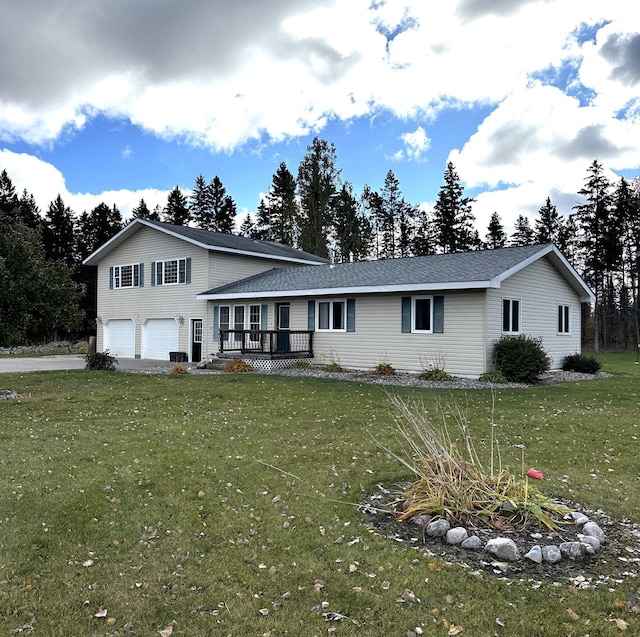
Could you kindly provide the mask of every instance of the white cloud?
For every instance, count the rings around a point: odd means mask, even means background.
[[[15,153],[3,148],[0,152],[0,170],[6,170],[19,196],[25,189],[32,195],[44,215],[50,203],[60,195],[67,206],[77,214],[91,210],[101,203],[105,203],[110,206],[116,205],[125,219],[131,217],[131,211],[143,197],[150,211],[157,205],[166,206],[168,192],[153,189],[133,190],[111,190],[96,194],[69,192],[62,173],[50,163],[43,161],[32,155]]]
[[[404,144],[404,148],[396,153],[394,157],[397,160],[407,160],[417,162],[426,161],[427,152],[432,144],[426,132],[422,126],[418,126],[415,131],[411,132],[403,133],[400,137]]]

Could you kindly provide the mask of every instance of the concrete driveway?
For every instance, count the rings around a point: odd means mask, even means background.
[[[58,355],[31,357],[0,358],[0,373],[20,373],[36,371],[71,370],[84,369],[86,363],[84,355],[72,354],[70,355]],[[168,372],[174,364],[168,361],[133,359],[119,358],[116,370],[156,373]],[[192,365],[188,365],[191,371],[195,371]]]
[[[86,362],[83,355],[72,354],[74,355],[58,355],[31,357],[0,358],[0,373],[18,373],[36,371],[65,370],[84,369]]]

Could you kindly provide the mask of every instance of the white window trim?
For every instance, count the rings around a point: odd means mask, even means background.
[[[316,331],[321,332],[347,332],[347,318],[346,314],[347,310],[347,306],[346,299],[324,299],[316,301]],[[333,328],[333,318],[334,304],[339,303],[343,306],[342,316],[343,326],[342,328]],[[328,328],[320,328],[320,305],[327,302],[329,305]]]
[[[501,326],[503,334],[513,335],[522,334],[522,302],[520,298],[514,297],[503,297],[501,305]],[[510,301],[510,315],[509,326],[512,327],[513,309],[513,301],[518,303],[518,330],[504,330],[504,301]]]
[[[570,336],[572,333],[572,308],[570,304],[564,303],[558,303],[558,320],[559,318],[559,312],[562,307],[563,311],[563,317],[562,321],[563,323],[564,331],[559,329],[561,327],[558,323],[558,332],[556,333],[560,336]],[[564,325],[564,308],[568,308],[568,316],[567,321],[568,325]]]
[[[140,263],[132,263],[130,264],[126,264],[118,265],[113,267],[113,289],[128,289],[140,287]],[[131,278],[132,284],[130,285],[122,285],[122,269],[127,267],[132,267],[132,273]]]
[[[187,258],[172,258],[155,261],[155,276],[156,286],[186,285],[186,278]],[[175,282],[167,283],[165,281],[165,264],[170,262],[176,262],[176,271],[177,279]],[[181,269],[180,265],[182,261],[184,265],[182,272],[184,272],[184,281],[180,280]],[[159,271],[161,269],[161,274],[162,282],[159,284]]]
[[[411,333],[426,334],[433,334],[434,312],[434,303],[432,295],[411,296]],[[430,301],[430,314],[429,321],[430,329],[416,329],[416,301],[427,299]]]
[[[219,317],[222,314],[220,310],[224,307],[229,309],[229,318],[228,327],[222,327],[222,322],[219,318],[219,328],[222,329],[235,330],[235,309],[239,307],[243,307],[243,330],[260,330],[262,322],[262,305],[258,303],[250,303],[246,304],[223,304],[219,305]],[[251,307],[258,307],[258,317],[257,328],[252,328],[250,311]]]

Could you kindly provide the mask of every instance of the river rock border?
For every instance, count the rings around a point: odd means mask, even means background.
[[[420,515],[409,521],[398,521],[394,516],[393,493],[379,484],[380,492],[372,494],[359,506],[373,532],[406,544],[416,550],[471,569],[492,574],[500,578],[551,579],[558,581],[566,577],[577,586],[586,588],[618,578],[640,578],[640,525],[624,520],[614,520],[601,511],[588,511],[573,503],[563,502],[572,511],[564,517],[562,525],[558,532],[533,528],[501,531],[487,527],[477,528],[453,526],[446,520],[440,518],[433,520],[429,515]]]

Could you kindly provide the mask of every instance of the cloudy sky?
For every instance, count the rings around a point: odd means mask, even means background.
[[[626,0],[234,0],[3,0],[0,28],[0,169],[6,169],[18,189],[28,188],[44,211],[58,193],[77,214],[102,202],[118,205],[126,217],[142,196],[152,209],[176,185],[189,191],[199,173],[209,180],[218,175],[241,212],[254,210],[282,160],[294,174],[310,142],[316,135],[335,143],[343,179],[352,182],[358,194],[366,183],[378,190],[389,168],[394,171],[406,200],[430,208],[436,197],[448,159],[453,161],[469,195],[477,198],[474,211],[483,237],[490,214],[497,210],[508,229],[519,213],[534,217],[548,195],[565,215],[577,201],[589,164],[597,158],[614,177],[640,175],[640,13]]]

